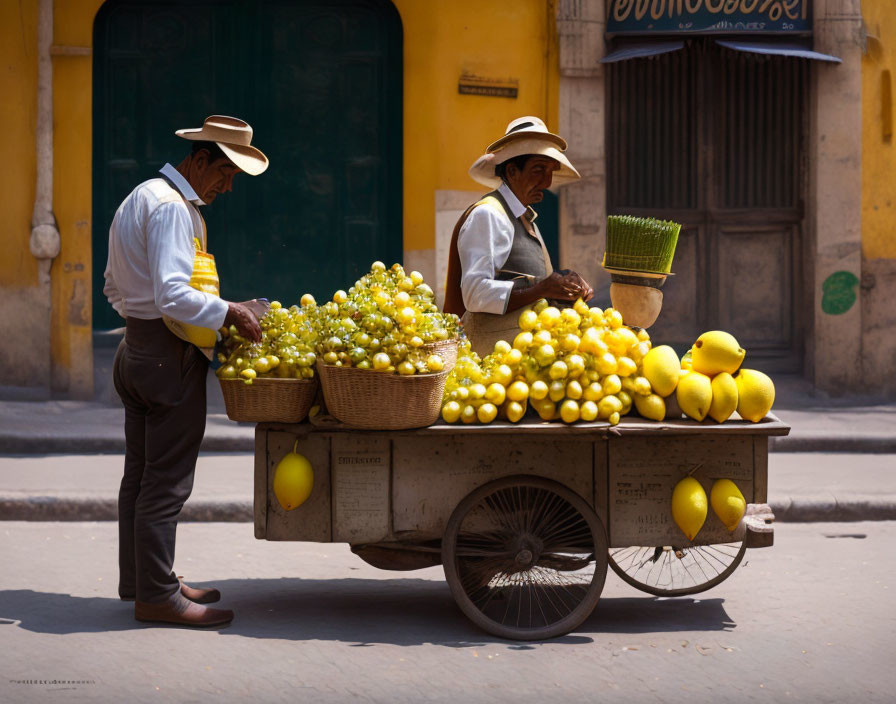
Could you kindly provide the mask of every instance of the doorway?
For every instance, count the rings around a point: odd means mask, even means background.
[[[801,312],[803,231],[805,191],[804,148],[808,67],[805,59],[742,53],[723,48],[707,39],[690,39],[682,50],[650,58],[619,62],[608,66],[607,158],[608,162],[608,212],[667,218],[683,224],[671,276],[664,285],[664,311],[650,331],[653,340],[671,345],[682,354],[702,332],[718,328],[732,333],[747,352],[747,365],[771,373],[798,373],[802,371],[804,322]]]
[[[173,134],[177,128],[199,127],[207,114],[235,115],[248,121],[254,129],[253,142],[269,156],[271,166],[261,177],[237,176],[233,190],[202,211],[208,224],[209,248],[216,258],[223,297],[238,301],[263,296],[292,305],[307,291],[324,301],[338,288],[348,288],[377,259],[400,262],[402,254],[402,25],[397,11],[389,0],[109,0],[99,11],[94,24],[93,247],[94,329],[120,328],[122,321],[102,295],[110,225],[118,205],[137,184],[153,176],[166,161],[177,165],[191,145]]]

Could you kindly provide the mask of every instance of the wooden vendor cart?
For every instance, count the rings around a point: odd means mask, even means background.
[[[698,423],[686,420],[659,423],[626,418],[615,428],[603,423],[560,424],[525,420],[518,424],[438,425],[409,431],[362,431],[348,428],[326,415],[304,424],[259,423],[256,432],[255,483],[255,534],[258,539],[349,543],[361,558],[380,569],[409,570],[442,564],[453,596],[463,612],[478,626],[497,637],[525,640],[551,638],[574,630],[595,609],[609,566],[629,584],[655,595],[692,594],[717,585],[737,568],[747,548],[771,546],[773,517],[767,505],[768,436],[788,434],[789,427],[770,414],[761,422]],[[672,487],[687,474],[700,481],[708,495],[716,478],[733,479],[749,503],[746,517],[732,534],[711,510],[695,541],[689,542],[671,518]],[[294,511],[284,511],[273,494],[272,483],[276,465],[295,445],[314,467],[314,488],[308,500]]]

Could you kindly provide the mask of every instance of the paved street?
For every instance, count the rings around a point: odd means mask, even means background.
[[[660,702],[878,702],[891,701],[896,682],[892,651],[896,621],[893,593],[896,522],[778,524],[775,548],[748,552],[744,565],[726,583],[698,597],[658,600],[630,589],[611,573],[594,615],[575,634],[550,642],[518,643],[497,640],[476,630],[455,608],[439,568],[402,574],[375,570],[350,553],[345,545],[256,542],[249,524],[184,524],[179,529],[177,570],[195,583],[216,584],[238,616],[231,627],[211,632],[140,625],[132,619],[132,607],[116,599],[116,532],[114,523],[0,523],[0,544],[6,568],[0,575],[0,702],[156,702],[160,701],[417,702],[591,701]],[[56,684],[26,684],[39,680],[62,681]]]

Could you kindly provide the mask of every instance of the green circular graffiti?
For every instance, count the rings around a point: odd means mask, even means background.
[[[822,285],[823,295],[821,306],[823,311],[830,315],[837,315],[845,313],[855,304],[857,297],[855,289],[860,280],[850,271],[836,271],[827,278]]]

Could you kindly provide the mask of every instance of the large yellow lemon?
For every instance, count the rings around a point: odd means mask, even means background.
[[[691,371],[679,381],[676,391],[676,398],[679,406],[686,415],[696,420],[701,421],[707,416],[712,400],[712,389],[711,380],[702,373]]]
[[[677,354],[669,345],[662,345],[650,349],[642,360],[642,369],[643,375],[649,382],[654,392],[662,397],[668,396],[674,392],[679,380],[680,370],[680,364]]]
[[[724,331],[715,330],[703,333],[692,346],[692,369],[709,376],[724,372],[732,374],[740,367],[745,355],[745,351],[731,334]]]
[[[673,491],[671,508],[674,521],[690,541],[694,540],[705,521],[707,515],[708,503],[706,494],[700,483],[692,477],[685,477],[675,487]]]
[[[303,504],[311,494],[313,487],[313,469],[307,458],[296,452],[297,442],[292,452],[285,455],[276,465],[273,481],[273,491],[280,505],[287,511],[293,510]]]
[[[763,419],[772,407],[775,397],[775,388],[771,379],[763,373],[755,370],[747,369],[741,369],[736,378],[738,394],[737,412],[746,420],[757,422]]]
[[[732,532],[736,529],[744,515],[746,507],[746,502],[741,492],[735,483],[728,479],[719,479],[714,482],[710,495],[710,503],[715,513],[728,530]]]
[[[723,372],[716,375],[711,381],[712,399],[709,411],[709,416],[720,423],[728,419],[736,409],[738,404],[738,392],[737,385],[733,377],[728,372]]]

